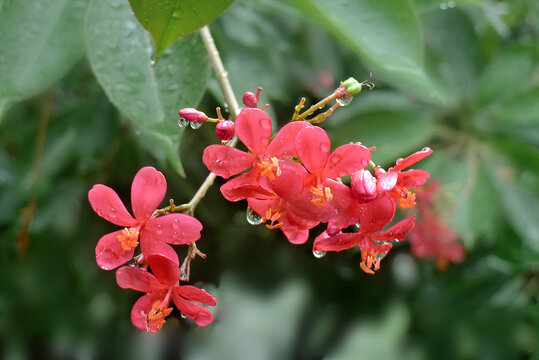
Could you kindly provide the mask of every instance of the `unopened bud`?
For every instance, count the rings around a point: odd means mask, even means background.
[[[208,119],[207,115],[204,113],[196,109],[192,108],[183,108],[178,111],[180,117],[185,119],[190,122],[202,123],[207,121]]]
[[[253,108],[257,108],[258,106],[258,100],[257,96],[253,93],[249,91],[248,91],[244,93],[242,98],[243,104],[247,107]]]
[[[341,83],[341,87],[345,87],[345,92],[350,96],[354,96],[360,93],[362,89],[362,83],[358,82],[355,78],[351,77]]]
[[[233,122],[229,120],[221,120],[216,126],[215,136],[223,143],[225,143],[233,138],[235,134],[235,126]]]
[[[377,197],[377,185],[376,178],[367,170],[363,169],[356,172],[351,175],[351,188],[353,193],[360,203],[366,203],[375,200]]]

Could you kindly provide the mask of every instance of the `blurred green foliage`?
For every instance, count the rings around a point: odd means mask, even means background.
[[[132,178],[140,166],[153,165],[165,173],[169,188],[167,195],[179,204],[188,201],[208,173],[200,159],[205,146],[216,142],[211,125],[181,131],[176,126],[177,108],[197,105],[209,114],[224,103],[197,34],[186,37],[164,51],[157,65],[152,64],[152,40],[131,14],[127,0],[101,1],[0,0],[0,331],[0,355],[7,359],[175,358],[198,359],[498,359],[539,358],[539,51],[539,7],[534,0],[501,1],[481,0],[443,1],[239,0],[210,26],[237,95],[263,87],[261,103],[271,103],[269,111],[277,125],[286,123],[301,95],[311,103],[329,93],[349,75],[363,80],[372,71],[376,90],[360,94],[348,107],[339,109],[323,126],[330,132],[334,146],[358,140],[377,149],[372,156],[377,163],[390,166],[394,160],[428,145],[436,152],[420,165],[441,181],[447,196],[444,213],[466,246],[467,260],[440,273],[430,261],[413,258],[405,241],[392,251],[374,277],[360,271],[358,251],[348,251],[314,259],[309,245],[293,246],[278,232],[246,224],[244,203],[227,204],[214,185],[195,213],[205,227],[198,246],[209,258],[193,262],[192,279],[218,297],[214,324],[202,329],[175,313],[158,336],[142,333],[130,325],[130,308],[139,294],[117,288],[113,272],[100,271],[94,261],[94,248],[99,237],[115,228],[92,212],[85,195],[94,183],[103,183],[115,189],[127,204]]]

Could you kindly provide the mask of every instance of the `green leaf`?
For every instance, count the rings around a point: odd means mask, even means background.
[[[461,5],[474,5],[480,7],[485,7],[489,4],[482,0],[452,0],[448,1],[432,0],[413,0],[412,2],[414,5],[416,10],[419,14],[423,14],[437,10],[446,10],[454,8]]]
[[[421,33],[417,18],[411,5],[408,1],[395,0],[379,1],[375,0],[355,1],[340,0],[336,1],[316,0],[301,0],[296,3],[309,15],[325,27],[338,39],[359,55],[363,59],[379,69],[372,69],[376,78],[382,78],[393,85],[414,93],[430,101],[442,101],[438,92],[432,85],[425,72],[423,60],[423,45]]]
[[[179,39],[213,21],[233,3],[233,0],[207,0],[203,1],[195,0],[166,0],[158,1],[136,0],[128,0],[137,18],[145,29],[149,31],[154,40],[156,56],[156,59],[160,59],[162,51],[170,46]]]
[[[65,74],[83,56],[83,18],[88,4],[88,0],[60,0],[56,1],[42,0],[7,0],[0,3],[0,70],[0,117],[10,104],[37,94],[53,84]]]
[[[86,41],[90,63],[98,80],[110,99],[130,120],[141,132],[142,141],[150,141],[152,153],[160,158],[164,152],[178,173],[183,174],[178,151],[179,142],[177,120],[177,112],[179,108],[196,106],[205,90],[209,74],[209,65],[203,44],[196,34],[183,39],[162,53],[162,60],[154,67],[151,59],[152,53],[151,38],[139,25],[127,4],[104,1],[93,1],[88,10],[86,26]]]

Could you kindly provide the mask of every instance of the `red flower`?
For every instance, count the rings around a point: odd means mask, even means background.
[[[216,305],[216,299],[204,290],[190,285],[178,285],[181,273],[177,263],[165,256],[158,254],[154,254],[147,257],[147,261],[153,274],[142,268],[125,266],[116,271],[117,282],[120,287],[127,288],[146,293],[134,305],[131,312],[131,320],[133,325],[139,329],[154,333],[159,331],[166,322],[165,318],[174,310],[169,307],[171,299],[182,314],[192,319],[200,326],[205,326],[213,322],[213,317],[208,309],[191,301],[193,301],[212,306]]]
[[[203,161],[210,171],[224,178],[238,174],[252,167],[256,175],[261,175],[272,181],[282,172],[279,167],[278,160],[296,156],[296,151],[294,145],[294,139],[298,131],[311,125],[306,122],[295,122],[287,124],[278,132],[270,143],[272,129],[271,120],[267,113],[257,108],[248,107],[243,109],[238,116],[235,125],[236,133],[238,137],[248,149],[249,153],[224,145],[210,145],[204,150]]]
[[[355,246],[360,246],[362,259],[361,268],[367,273],[372,274],[379,269],[381,261],[393,246],[389,241],[402,241],[410,230],[414,227],[415,221],[414,216],[401,220],[385,231],[378,232],[392,220],[396,209],[396,205],[394,200],[388,197],[383,197],[361,206],[361,212],[359,217],[360,225],[358,233],[339,233],[333,236],[329,236],[326,232],[319,236],[315,241],[313,246],[313,250],[318,251],[340,251],[349,249]]]
[[[89,201],[94,211],[104,219],[117,225],[124,227],[124,229],[104,235],[99,241],[96,247],[96,260],[99,266],[106,270],[114,269],[130,260],[133,256],[136,247],[140,241],[141,248],[144,258],[155,253],[161,253],[179,262],[176,252],[166,243],[179,245],[188,244],[199,239],[202,225],[196,218],[184,214],[176,213],[158,217],[152,216],[166,194],[166,181],[162,173],[151,167],[145,167],[138,171],[132,183],[131,192],[132,209],[135,217],[131,216],[114,190],[102,184],[94,185],[88,194]]]
[[[368,163],[371,157],[368,149],[362,145],[356,144],[348,144],[338,147],[330,154],[331,145],[330,138],[322,128],[315,126],[305,128],[298,132],[295,141],[295,145],[298,156],[302,163],[312,176],[311,185],[311,202],[318,207],[323,207],[330,202],[334,197],[328,179],[335,179],[355,172],[364,168]]]

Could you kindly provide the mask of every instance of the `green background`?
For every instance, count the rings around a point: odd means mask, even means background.
[[[180,358],[197,359],[539,359],[539,65],[539,7],[534,0],[501,1],[361,0],[237,1],[210,25],[238,100],[243,92],[263,86],[261,103],[268,103],[275,128],[286,123],[302,95],[310,105],[328,94],[350,75],[362,81],[372,72],[376,90],[362,92],[348,107],[340,108],[322,126],[330,133],[333,147],[355,140],[377,148],[372,159],[383,166],[429,145],[435,153],[418,165],[440,180],[447,197],[438,205],[446,222],[457,231],[466,249],[466,260],[441,273],[430,260],[413,258],[406,240],[392,250],[374,277],[361,271],[359,250],[328,254],[320,260],[311,255],[311,240],[304,246],[291,245],[280,232],[248,225],[245,218],[246,203],[227,203],[214,185],[195,212],[204,227],[198,246],[209,257],[193,261],[191,280],[218,297],[214,323],[201,329],[174,311],[159,335],[145,334],[130,325],[130,310],[140,293],[118,288],[113,273],[98,269],[93,251],[100,236],[117,228],[97,216],[88,205],[87,192],[93,184],[102,183],[114,188],[127,205],[133,175],[143,166],[154,166],[164,173],[168,182],[167,197],[179,204],[189,201],[208,173],[201,161],[203,147],[216,142],[210,123],[197,130],[177,127],[177,109],[196,106],[214,117],[216,105],[223,107],[222,96],[197,33],[186,36],[155,56],[153,39],[136,20],[126,0],[99,1],[2,0],[0,4],[0,357],[8,359]],[[214,8],[196,18],[199,26],[219,16]],[[177,247],[182,258],[187,248]]]

